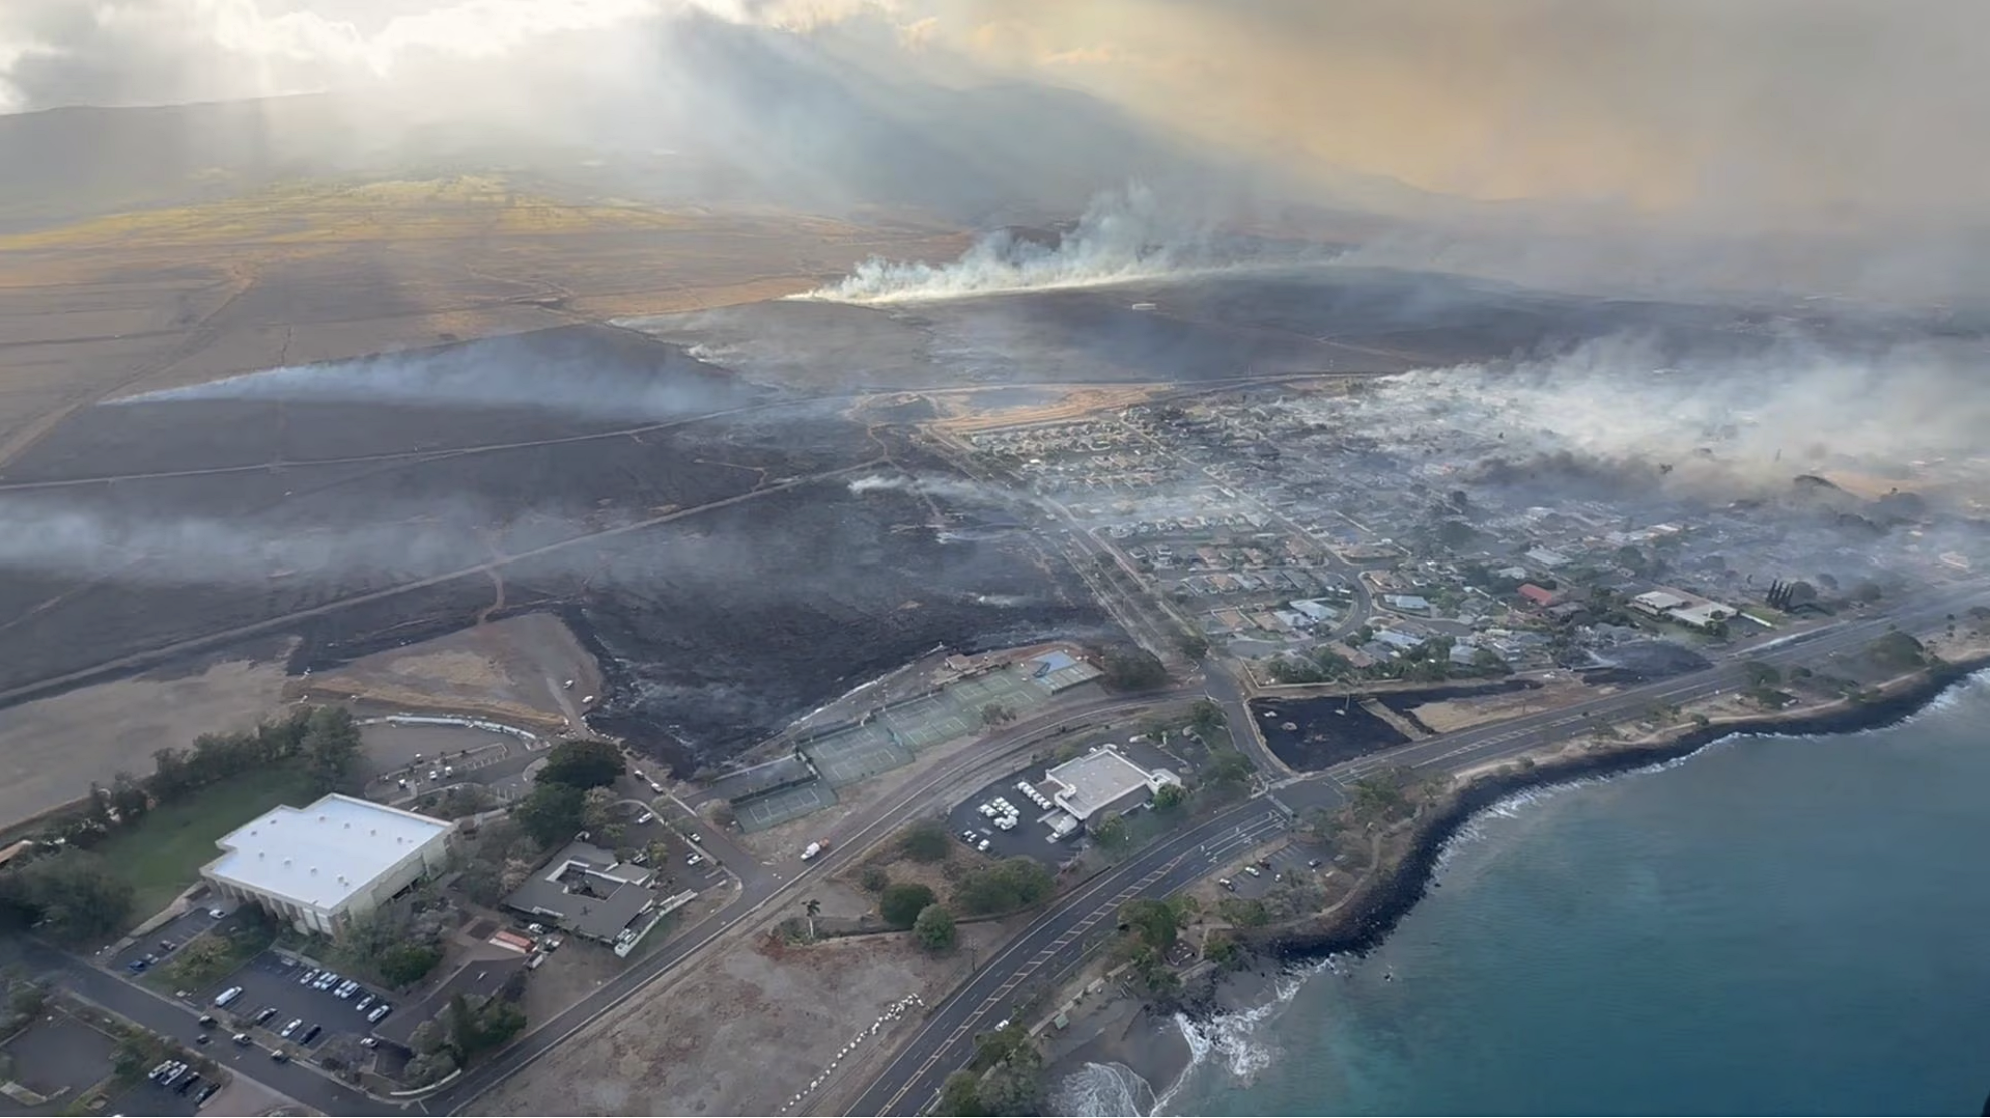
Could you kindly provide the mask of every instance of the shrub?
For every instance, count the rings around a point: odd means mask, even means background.
[[[914,934],[919,943],[928,950],[939,952],[951,949],[956,941],[957,931],[955,921],[950,911],[941,904],[929,904],[919,914],[914,923]]]
[[[891,885],[884,890],[880,898],[879,909],[884,920],[894,928],[909,928],[913,926],[922,912],[936,901],[936,896],[928,886],[916,883],[901,883]]]

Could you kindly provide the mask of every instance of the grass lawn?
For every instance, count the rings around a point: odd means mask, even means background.
[[[282,802],[301,807],[315,799],[308,776],[300,766],[282,765],[252,772],[200,791],[185,800],[156,807],[134,827],[120,829],[95,849],[135,890],[130,921],[135,924],[157,913],[197,879],[199,868],[220,855],[216,840],[241,824]]]

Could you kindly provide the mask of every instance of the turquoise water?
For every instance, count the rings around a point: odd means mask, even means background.
[[[1905,725],[1834,738],[1730,740],[1666,769],[1543,794],[1481,818],[1451,851],[1434,889],[1369,960],[1300,982],[1282,1005],[1217,1030],[1214,1047],[1163,1107],[1172,1114],[1279,1115],[1434,1113],[1978,1114],[1990,1089],[1990,684],[1981,675]],[[1260,1065],[1244,1082],[1237,1065]]]

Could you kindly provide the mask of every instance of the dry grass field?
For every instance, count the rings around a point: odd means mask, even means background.
[[[0,237],[0,467],[76,409],[115,395],[281,365],[326,361],[630,315],[686,311],[760,300],[805,289],[872,254],[927,256],[957,252],[961,239],[947,230],[898,224],[869,228],[829,219],[749,207],[664,209],[603,199],[569,202],[514,190],[500,177],[464,176],[438,180],[286,184],[223,201],[112,214]]]

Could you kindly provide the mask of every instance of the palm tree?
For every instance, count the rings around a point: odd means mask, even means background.
[[[816,937],[815,921],[820,912],[821,906],[819,901],[813,898],[809,898],[804,903],[804,910],[809,924],[809,938],[812,942]]]

